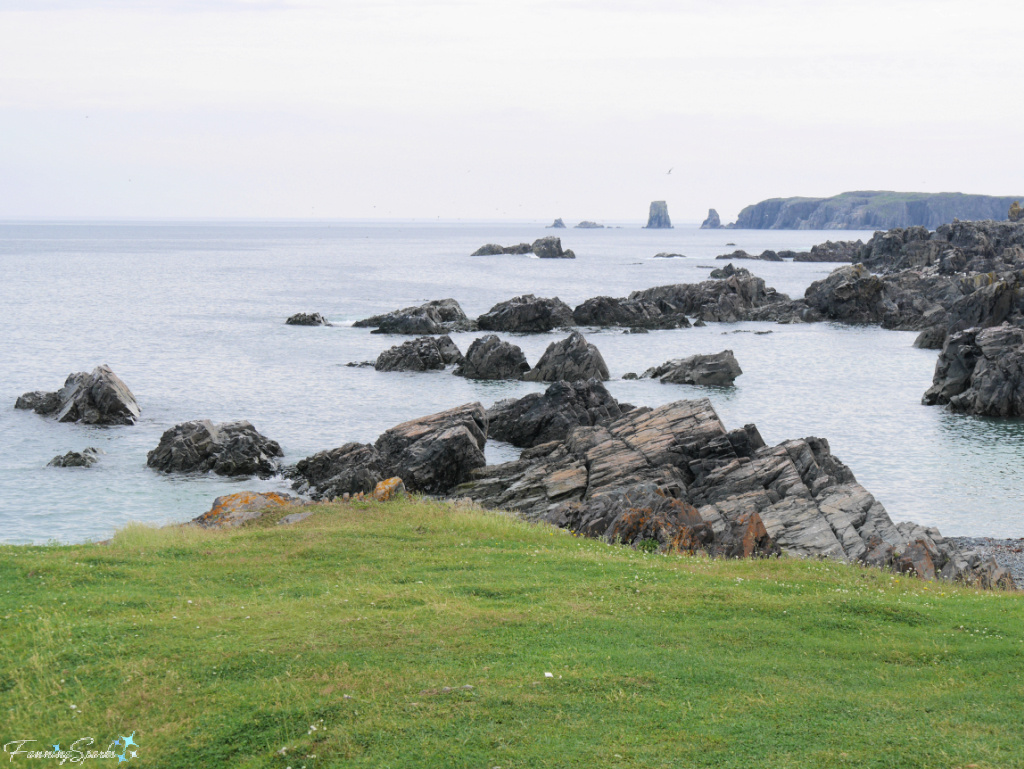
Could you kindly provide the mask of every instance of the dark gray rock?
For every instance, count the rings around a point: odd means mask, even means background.
[[[836,269],[824,280],[813,282],[805,292],[805,299],[809,305],[830,319],[851,323],[880,323],[887,312],[883,281],[878,276],[873,275],[862,263]]]
[[[672,228],[672,224],[669,215],[666,201],[653,201],[650,205],[648,222],[644,228],[655,229],[668,229]]]
[[[664,252],[660,252],[655,254],[654,258],[686,258],[686,256],[682,254],[676,253]]]
[[[578,326],[623,326],[633,329],[651,329],[686,328],[690,326],[690,322],[683,313],[670,304],[655,302],[636,301],[629,299],[600,296],[588,299],[573,310],[573,318]]]
[[[96,463],[103,452],[93,447],[89,447],[80,452],[70,451],[65,454],[54,457],[48,464],[48,466],[59,467],[89,467]]]
[[[566,226],[561,218],[556,218],[552,224],[547,226],[547,228],[551,228],[562,229],[566,228]]]
[[[595,379],[606,382],[610,377],[607,366],[596,346],[587,342],[583,335],[577,331],[573,331],[566,339],[550,344],[535,367],[523,376],[523,380],[546,382],[570,381]]]
[[[371,333],[414,335],[434,335],[460,331],[476,331],[475,323],[466,316],[458,302],[453,298],[434,300],[417,307],[409,307],[354,322],[354,327],[370,327],[374,329]]]
[[[486,313],[478,318],[477,323],[480,330],[516,333],[543,333],[559,328],[576,326],[572,310],[557,297],[551,298],[537,297],[529,293],[497,304]]]
[[[563,250],[561,243],[560,238],[553,236],[546,236],[546,237],[535,240],[531,247],[532,252],[539,258],[567,258],[574,259],[575,255],[573,251],[569,250]]]
[[[521,255],[532,253],[532,248],[530,244],[522,243],[511,246],[502,246],[494,243],[482,246],[471,254],[473,256],[479,256],[502,255],[506,254]]]
[[[200,473],[211,472],[227,476],[251,476],[270,477],[279,471],[279,457],[284,456],[278,443],[263,436],[248,421],[214,424],[208,420],[182,423],[164,432],[157,447],[147,454],[147,466],[165,473]]]
[[[861,251],[864,247],[864,243],[860,240],[855,241],[826,241],[826,243],[813,246],[810,252],[804,252],[794,253],[792,257],[794,262],[852,262],[859,261]]]
[[[304,313],[298,313],[291,316],[286,320],[286,324],[291,325],[314,326],[333,326],[319,313],[314,313],[310,314]]]
[[[728,254],[716,256],[716,260],[748,260],[771,261],[778,262],[784,259],[774,251],[770,250],[766,250],[758,255],[752,255],[741,249]]]
[[[745,278],[753,277],[751,272],[745,268],[736,268],[731,262],[723,268],[719,268],[712,270],[709,277],[713,279],[724,279],[735,275],[739,275]]]
[[[519,447],[528,448],[552,441],[563,441],[571,429],[578,426],[592,426],[609,423],[624,413],[617,401],[599,381],[592,379],[585,381],[579,380],[571,383],[566,381],[555,382],[543,393],[532,393],[518,400],[512,399],[498,402],[488,410],[488,437],[507,442]]]
[[[489,380],[520,380],[530,367],[522,350],[516,345],[502,340],[497,336],[492,334],[477,339],[470,345],[465,356],[453,373],[470,379]]]
[[[700,229],[718,229],[723,227],[718,212],[713,208],[709,210],[707,218],[701,224]]]
[[[591,221],[586,221],[586,220],[578,223],[574,228],[589,229],[595,229],[604,228],[604,225]]]
[[[925,349],[941,349],[943,346],[947,337],[947,332],[944,326],[936,325],[925,329],[917,336],[913,344],[914,348]]]
[[[944,345],[937,362],[932,387],[927,390],[922,400],[925,405],[948,405],[952,411],[991,417],[1024,417],[1024,329],[1008,326],[1000,326],[986,329],[970,329],[953,334]]]
[[[663,383],[710,386],[733,386],[736,377],[743,373],[731,349],[719,353],[703,355],[695,355],[680,359],[672,360],[644,372],[641,378],[658,378]]]
[[[348,494],[371,493],[379,482],[390,476],[385,461],[374,446],[352,442],[331,450],[322,451],[301,460],[293,467],[286,470],[285,475],[293,480],[293,488],[300,493],[307,494],[316,500],[331,499]]]
[[[459,363],[463,356],[448,334],[440,337],[427,336],[411,340],[382,352],[373,366],[378,371],[416,371],[443,370],[446,366]]]
[[[30,409],[43,416],[53,416],[60,422],[79,422],[92,425],[130,425],[135,423],[140,415],[140,409],[132,393],[121,379],[106,365],[100,365],[90,373],[81,372],[69,375],[63,387],[55,393],[37,392],[26,393],[18,398],[15,405],[16,409]]]

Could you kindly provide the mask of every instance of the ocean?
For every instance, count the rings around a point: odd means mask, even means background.
[[[166,429],[189,419],[247,420],[282,445],[287,463],[349,441],[368,442],[399,422],[468,402],[484,403],[544,389],[539,383],[469,381],[444,372],[383,373],[344,364],[367,360],[408,338],[376,335],[350,325],[360,317],[453,296],[471,318],[516,295],[558,296],[571,306],[596,295],[624,296],[634,289],[707,279],[717,255],[735,250],[804,249],[828,239],[867,239],[871,232],[643,229],[636,222],[595,230],[548,230],[541,223],[461,222],[175,223],[0,223],[0,324],[4,361],[0,381],[0,543],[78,542],[105,538],[128,522],[184,522],[209,509],[214,496],[244,490],[288,490],[286,481],[162,475],[145,467],[146,456]],[[914,333],[832,324],[736,323],[632,335],[616,330],[584,330],[611,369],[610,391],[622,401],[653,406],[679,399],[709,397],[728,429],[755,422],[768,443],[812,435],[822,437],[895,519],[937,526],[945,535],[1024,536],[1024,422],[961,416],[919,404],[932,376],[937,352],[913,349]],[[70,372],[87,371],[107,362],[135,394],[143,413],[137,426],[102,428],[55,422],[12,407],[26,390],[57,390]],[[675,357],[732,349],[744,372],[732,389],[705,388],[620,379]],[[766,284],[795,297],[837,264],[745,262]],[[576,260],[543,260],[522,256],[470,257],[484,243],[514,244],[557,233]],[[92,469],[46,467],[54,456],[90,446],[106,452]],[[532,364],[563,332],[513,337]],[[321,312],[334,327],[287,327],[284,320],[295,312]],[[489,441],[486,454],[492,463],[516,457],[517,449]],[[478,334],[453,334],[463,352]],[[687,258],[653,259],[658,252],[683,253]]]

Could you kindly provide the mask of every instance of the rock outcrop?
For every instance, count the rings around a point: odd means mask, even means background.
[[[475,323],[466,316],[458,302],[453,298],[439,300],[434,300],[417,307],[409,307],[357,321],[353,325],[357,327],[369,327],[375,329],[370,333],[413,335],[435,335],[461,331],[476,331]]]
[[[785,260],[776,252],[772,250],[764,250],[760,255],[753,255],[748,253],[744,250],[740,249],[728,254],[716,256],[716,260],[750,260],[771,261],[780,262]]]
[[[551,228],[562,229],[566,228],[564,221],[560,218],[556,218],[552,224],[547,226],[547,228]]]
[[[520,255],[533,254],[539,258],[567,258],[574,259],[576,254],[571,250],[563,250],[560,239],[555,236],[547,236],[536,240],[532,244],[522,243],[511,246],[501,246],[497,244],[487,244],[474,251],[472,256],[483,256],[509,254]]]
[[[813,282],[805,292],[805,298],[808,304],[827,318],[849,323],[881,323],[888,309],[885,297],[884,284],[880,277],[871,274],[863,264],[857,264],[836,269],[825,279]]]
[[[283,453],[278,443],[263,436],[248,421],[214,424],[208,420],[182,423],[164,432],[157,447],[147,454],[147,466],[165,473],[205,473],[211,471],[219,475],[270,477],[279,471],[279,458]]]
[[[521,348],[516,345],[502,340],[496,335],[491,334],[479,338],[470,345],[465,356],[453,373],[466,378],[484,380],[520,380],[530,367]]]
[[[668,303],[638,301],[631,298],[618,298],[602,296],[587,300],[573,310],[573,317],[577,325],[602,327],[609,326],[616,326],[634,329],[656,329],[687,328],[691,325],[684,313]]]
[[[408,341],[384,351],[378,357],[374,365],[376,371],[415,371],[442,370],[447,366],[459,363],[463,356],[448,334],[440,337],[427,336]]]
[[[606,382],[610,377],[608,368],[596,346],[587,342],[584,336],[578,331],[573,331],[566,339],[550,344],[535,367],[524,375],[523,379],[528,381],[551,382],[595,379]]]
[[[734,275],[739,275],[745,278],[753,277],[751,272],[745,268],[737,268],[730,262],[725,267],[712,270],[709,277],[713,279],[722,279],[730,277]]]
[[[290,495],[274,492],[264,492],[244,491],[216,497],[210,510],[192,520],[192,524],[207,528],[234,528],[272,513],[277,513],[288,508],[302,506],[302,500]]]
[[[130,425],[136,423],[141,413],[134,396],[122,380],[106,365],[100,365],[90,373],[81,372],[69,375],[63,387],[58,392],[46,392],[38,391],[26,393],[18,398],[15,404],[15,409],[30,409],[43,416],[54,416],[58,422],[78,422],[91,425]]]
[[[497,304],[476,320],[480,330],[516,333],[543,333],[560,328],[573,327],[575,323],[572,310],[557,297],[551,298],[537,297],[531,294],[526,294]]]
[[[93,447],[88,447],[79,452],[73,451],[69,451],[65,454],[54,457],[47,465],[55,467],[90,467],[99,460],[99,456],[103,452]]]
[[[409,491],[441,495],[468,478],[471,471],[486,465],[483,451],[487,433],[487,417],[484,408],[477,402],[400,424],[383,433],[373,445],[352,443],[307,457],[285,472],[293,481],[293,488],[316,499],[329,499],[347,494],[370,493],[385,479],[399,477]]]
[[[597,379],[555,382],[543,393],[532,393],[522,398],[500,401],[488,409],[488,437],[510,443],[518,447],[527,448],[552,441],[563,441],[572,429],[579,426],[595,426],[609,423],[633,407],[627,405],[623,407]]]
[[[286,324],[290,325],[313,326],[333,326],[319,313],[298,313],[291,316],[286,320]]]
[[[668,229],[673,228],[669,215],[666,201],[653,201],[650,205],[648,222],[644,228],[655,229]]]
[[[983,329],[974,328],[953,334],[945,343],[936,364],[932,387],[927,390],[921,401],[926,405],[948,405],[952,411],[991,417],[1024,417],[1024,329],[1007,325]]]
[[[794,253],[792,257],[794,262],[852,262],[859,261],[860,253],[865,244],[860,240],[855,241],[827,241],[823,244],[814,245],[809,252],[802,252]]]
[[[732,351],[726,350],[719,353],[695,355],[680,359],[671,360],[659,366],[651,368],[644,372],[641,378],[657,378],[663,383],[709,386],[732,386],[736,378],[741,375],[742,371]]]
[[[591,221],[584,220],[575,225],[575,228],[586,229],[597,229],[604,228],[604,225]]]
[[[718,213],[714,208],[709,209],[707,218],[701,224],[700,229],[717,229],[722,228],[722,225],[720,217]]]
[[[686,255],[678,253],[664,252],[660,252],[655,254],[654,258],[686,258]]]

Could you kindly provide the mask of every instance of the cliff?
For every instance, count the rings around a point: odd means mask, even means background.
[[[731,228],[750,229],[851,229],[878,230],[922,226],[932,229],[956,220],[1006,220],[1010,206],[1016,200],[1023,200],[1024,196],[999,197],[956,193],[907,193],[884,191],[845,192],[830,198],[775,198],[745,207]]]

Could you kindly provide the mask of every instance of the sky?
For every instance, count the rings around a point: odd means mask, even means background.
[[[622,222],[645,220],[650,201],[665,199],[674,221],[701,221],[712,206],[729,222],[743,206],[771,197],[832,195],[849,190],[953,191],[999,195],[1024,194],[1022,4],[1005,0],[862,0],[858,2],[598,0],[372,0],[0,0],[0,219],[175,218],[499,219]]]

